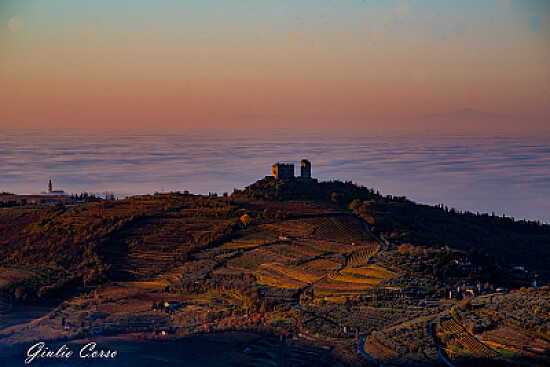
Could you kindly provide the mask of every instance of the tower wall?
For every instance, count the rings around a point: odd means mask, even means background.
[[[280,179],[287,179],[294,178],[294,165],[292,164],[285,164],[277,163],[272,166],[272,173],[275,178]]]
[[[311,164],[308,160],[304,159],[301,162],[301,178],[311,179]]]

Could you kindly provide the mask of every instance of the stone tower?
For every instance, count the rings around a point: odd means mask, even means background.
[[[301,178],[307,179],[311,179],[311,164],[308,160],[304,159],[301,162]]]
[[[51,193],[53,190],[52,186],[52,182],[53,181],[49,180],[48,187],[48,193]]]
[[[293,164],[281,163],[277,163],[272,166],[272,172],[273,176],[277,179],[289,179],[294,178],[294,166]]]

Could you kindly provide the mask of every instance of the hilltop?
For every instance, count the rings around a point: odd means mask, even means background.
[[[540,286],[548,283],[549,226],[485,214],[463,213],[445,207],[421,205],[402,197],[383,196],[374,190],[345,182],[318,182],[314,180],[264,178],[229,196],[203,196],[177,192],[71,205],[18,205],[0,211],[0,285],[2,292],[0,307],[0,344],[21,348],[33,341],[66,339],[76,342],[99,336],[110,338],[112,347],[134,338],[184,344],[191,341],[216,344],[213,349],[247,365],[336,365],[347,366],[365,364],[373,358],[395,365],[441,365],[438,348],[457,365],[471,365],[489,358],[496,364],[527,360],[534,364],[547,362],[550,349],[548,288],[529,289],[535,278]],[[35,302],[44,305],[34,316],[21,319],[17,311]],[[222,337],[209,339],[204,334],[235,333],[230,342]],[[513,344],[504,339],[511,334],[516,335]],[[223,365],[223,359],[209,361],[213,365]],[[147,362],[137,359],[130,362],[139,365]],[[142,352],[152,346],[144,342]]]
[[[343,209],[347,209],[366,222],[373,233],[380,238],[389,240],[396,245],[407,244],[424,249],[439,249],[447,247],[465,252],[476,264],[486,266],[491,280],[504,286],[521,285],[510,270],[517,266],[536,274],[543,285],[549,282],[550,271],[544,259],[550,256],[550,226],[531,221],[517,221],[512,218],[495,216],[495,214],[463,212],[442,205],[432,206],[415,203],[403,196],[382,196],[373,189],[355,185],[350,182],[321,182],[293,180],[285,181],[265,178],[234,194],[235,197],[251,200],[285,201],[299,199],[306,199],[333,203]]]

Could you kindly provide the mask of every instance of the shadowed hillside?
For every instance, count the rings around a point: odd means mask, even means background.
[[[364,220],[375,234],[396,244],[408,243],[417,246],[432,248],[448,247],[467,252],[478,265],[483,265],[491,269],[493,281],[497,281],[504,275],[508,275],[510,269],[515,266],[522,266],[537,273],[543,284],[550,280],[550,271],[545,259],[550,257],[550,226],[531,221],[516,221],[512,218],[468,212],[462,212],[443,206],[430,206],[415,203],[402,196],[383,196],[371,189],[355,185],[349,182],[321,182],[293,180],[285,181],[267,178],[258,181],[241,191],[235,192],[234,197],[255,200],[285,201],[297,198],[306,198],[331,202],[343,209],[349,209]],[[514,275],[500,280],[500,284],[518,279]]]
[[[533,366],[547,362],[550,351],[548,288],[528,288],[535,279],[539,286],[548,281],[548,268],[543,260],[548,256],[549,226],[416,204],[403,197],[382,196],[370,189],[343,182],[320,182],[304,179],[284,181],[266,178],[228,196],[204,196],[176,193],[140,196],[120,200],[70,205],[17,206],[0,211],[0,355],[11,355],[39,339],[53,343],[67,340],[77,344],[101,336],[112,349],[136,339],[143,341],[143,350],[158,343],[186,343],[182,338],[211,334],[220,335],[219,339],[196,337],[202,348],[217,351],[210,363],[223,366],[225,352],[251,365],[307,365],[318,359],[327,365],[356,366],[371,362],[399,366],[442,366],[442,358],[450,358],[456,366],[481,365],[489,358],[494,366],[521,361]],[[145,359],[164,344],[159,344],[144,355]],[[216,348],[208,347],[211,340],[220,340]],[[223,336],[236,331],[234,340]],[[279,342],[265,344],[265,338]]]

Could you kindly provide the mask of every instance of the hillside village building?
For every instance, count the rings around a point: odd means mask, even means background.
[[[47,195],[54,195],[63,196],[67,195],[64,190],[53,190],[52,180],[49,180],[48,186],[48,190],[47,192],[43,192],[40,194]]]

